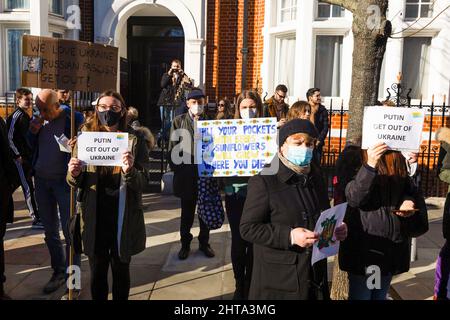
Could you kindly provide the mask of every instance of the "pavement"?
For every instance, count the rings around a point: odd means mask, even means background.
[[[196,237],[199,232],[198,220],[196,218],[192,231],[194,238],[191,247],[191,254],[186,261],[178,261],[177,254],[180,247],[178,230],[180,219],[179,200],[171,196],[159,194],[146,194],[143,198],[147,236],[147,249],[132,259],[131,267],[131,285],[130,300],[231,300],[234,290],[234,280],[230,257],[231,245],[231,235],[227,220],[220,230],[211,231],[210,243],[217,256],[213,258],[207,258],[197,250],[198,244]],[[31,221],[25,208],[22,195],[17,191],[14,196],[16,206],[15,223],[8,226],[5,238],[6,282],[6,293],[16,300],[59,300],[64,293],[64,287],[50,295],[43,294],[42,289],[51,276],[50,259],[42,230],[31,230]],[[430,231],[417,240],[418,258],[412,265],[410,271],[394,278],[391,290],[394,299],[413,300],[423,300],[432,299],[433,293],[435,262],[440,249],[444,242],[441,230],[443,204],[445,199],[431,198],[426,200],[429,208]],[[90,300],[89,277],[89,268],[87,257],[82,256],[81,300]],[[329,258],[329,274],[331,275],[333,258]]]

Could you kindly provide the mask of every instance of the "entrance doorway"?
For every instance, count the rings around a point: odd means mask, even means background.
[[[183,28],[179,20],[175,17],[131,17],[128,21],[128,28],[127,32],[128,44],[128,58],[129,68],[127,98],[128,104],[137,108],[139,112],[141,124],[148,127],[153,131],[160,130],[161,124],[159,107],[157,104],[161,89],[160,83],[162,75],[169,70],[172,59],[179,59],[184,64],[184,50],[185,40]]]

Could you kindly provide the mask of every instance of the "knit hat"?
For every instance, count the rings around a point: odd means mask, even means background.
[[[289,121],[284,125],[283,125],[279,131],[279,146],[281,147],[285,142],[289,136],[299,133],[307,134],[313,138],[318,138],[318,133],[315,127],[310,120],[296,119],[293,120]]]

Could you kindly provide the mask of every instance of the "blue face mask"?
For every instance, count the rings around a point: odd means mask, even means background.
[[[306,166],[310,164],[312,160],[313,156],[313,150],[312,148],[308,148],[304,146],[288,146],[288,150],[286,158],[288,160],[295,165],[300,166]]]

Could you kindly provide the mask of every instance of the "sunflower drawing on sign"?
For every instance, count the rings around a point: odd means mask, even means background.
[[[317,245],[319,249],[319,250],[325,248],[329,247],[329,246],[334,244],[336,241],[333,240],[334,233],[337,221],[335,217],[335,215],[334,215],[330,218],[326,219],[322,222],[321,227],[323,228],[321,233],[320,234],[319,239]]]

